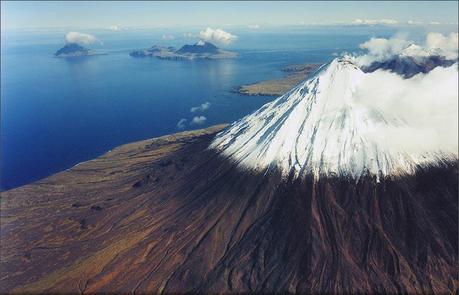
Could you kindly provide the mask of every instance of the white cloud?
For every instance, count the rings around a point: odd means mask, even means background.
[[[96,37],[92,35],[83,33],[75,32],[68,32],[65,36],[65,42],[68,43],[86,44],[86,45],[94,43],[98,41]]]
[[[183,33],[183,37],[188,38],[196,38],[196,35],[192,33],[188,33],[190,32],[186,33]]]
[[[362,66],[368,65],[375,61],[385,61],[400,55],[415,57],[424,57],[432,55],[442,56],[448,59],[458,59],[458,33],[452,33],[447,36],[445,36],[439,33],[427,33],[425,44],[417,45],[412,41],[397,37],[389,39],[379,38],[373,38],[366,42],[360,45],[360,48],[367,50],[367,54],[359,56],[355,59],[355,62]]]
[[[206,103],[202,103],[200,106],[194,107],[193,107],[189,110],[192,112],[199,112],[197,111],[203,112],[209,109],[211,105],[209,102],[204,102]]]
[[[397,20],[393,19],[356,19],[352,21],[351,24],[356,25],[395,25],[399,23]]]
[[[360,48],[368,51],[368,53],[357,58],[357,63],[360,65],[368,65],[375,61],[384,61],[389,59],[396,55],[398,55],[406,48],[410,45],[410,41],[402,39],[394,38],[389,39],[381,38],[371,38],[370,40],[363,43],[359,45]]]
[[[459,37],[458,33],[452,33],[447,36],[445,36],[439,33],[429,33],[426,39],[426,43],[425,47],[430,50],[439,50],[442,55],[449,59],[458,59],[458,41]]]
[[[420,25],[424,23],[420,21],[409,20],[408,19],[407,24],[412,25]]]
[[[162,39],[167,40],[171,40],[175,39],[175,36],[171,34],[164,34],[163,36],[162,34]]]
[[[248,28],[251,29],[255,30],[260,29],[260,25],[256,24],[252,24],[254,25],[248,25]]]
[[[109,31],[110,30],[114,32],[121,31],[122,29],[122,28],[116,25],[112,25],[109,27]]]
[[[213,29],[209,27],[199,33],[199,38],[205,41],[211,42],[215,42],[224,44],[228,44],[234,41],[237,37],[234,35],[221,29]]]
[[[428,24],[433,25],[440,25],[441,23],[437,21],[432,21]]]
[[[409,79],[404,79],[398,75],[387,71],[378,71],[366,74],[365,83],[361,83],[355,90],[356,103],[378,109],[383,114],[389,114],[396,118],[402,119],[406,125],[396,126],[388,126],[384,123],[372,130],[368,130],[370,136],[381,141],[381,146],[394,149],[398,151],[415,152],[430,152],[439,150],[444,152],[457,154],[458,144],[458,67],[457,63],[448,68],[438,67],[426,74],[419,74]]]
[[[180,129],[185,129],[186,125],[187,119],[183,118],[182,119],[181,118],[177,124],[177,128]]]
[[[193,118],[191,122],[192,125],[201,125],[205,123],[207,119],[206,117],[202,116],[197,116]]]
[[[437,67],[426,74],[420,73],[408,79],[388,71],[378,70],[372,73],[365,74],[365,81],[355,89],[356,105],[361,104],[368,107],[375,108],[383,114],[389,115],[402,120],[407,125],[391,126],[383,124],[368,131],[369,135],[380,141],[381,147],[412,153],[420,153],[438,151],[457,154],[458,144],[458,66],[457,62],[449,68]],[[367,53],[361,56],[354,57],[354,61],[361,65],[367,65],[374,61],[385,61],[397,56],[423,57],[434,55],[439,55],[451,60],[458,59],[458,33],[452,33],[446,36],[439,33],[428,33],[424,44],[417,44],[400,36],[388,39],[373,38],[359,46],[363,49],[367,49]]]

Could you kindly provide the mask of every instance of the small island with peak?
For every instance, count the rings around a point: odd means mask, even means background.
[[[90,55],[90,50],[76,43],[68,43],[58,50],[56,52],[53,56],[60,57],[74,57],[85,56]]]
[[[147,49],[136,50],[131,52],[129,56],[136,57],[155,57],[160,59],[173,60],[185,60],[208,59],[222,59],[233,58],[237,56],[237,53],[230,51],[223,50],[219,48],[210,42],[199,41],[192,45],[185,45],[177,50],[173,47],[164,47],[155,45]]]
[[[106,55],[106,53],[99,53],[84,47],[76,43],[66,43],[63,47],[56,51],[54,54],[55,57],[64,58],[74,58],[90,56],[101,55]]]

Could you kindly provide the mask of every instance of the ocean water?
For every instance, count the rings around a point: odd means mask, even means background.
[[[143,30],[139,32],[99,32],[96,36],[104,43],[91,46],[96,50],[107,54],[73,59],[54,58],[53,53],[63,45],[63,32],[19,32],[2,34],[1,81],[1,189],[6,190],[40,179],[84,161],[94,158],[121,144],[178,132],[177,122],[185,117],[189,124],[194,116],[204,116],[208,119],[201,125],[187,125],[186,130],[201,128],[224,122],[231,122],[257,109],[274,97],[249,97],[230,92],[237,86],[262,80],[280,77],[284,75],[280,70],[283,66],[294,63],[317,62],[327,62],[341,52],[358,50],[358,45],[377,33],[373,32],[316,32],[312,31],[274,32],[237,32],[238,39],[227,48],[237,51],[240,57],[230,60],[202,61],[168,61],[151,58],[133,58],[128,55],[130,50],[149,47],[154,44],[179,46],[186,43],[193,43],[194,39],[181,32],[174,32],[178,37],[173,40],[162,40],[160,31]],[[205,102],[210,102],[210,109],[201,113],[191,113],[189,109]],[[392,32],[376,32],[380,35],[390,35]]]

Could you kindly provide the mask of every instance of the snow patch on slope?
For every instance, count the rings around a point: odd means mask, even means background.
[[[434,162],[452,156],[438,151],[417,153],[394,149],[387,145],[383,144],[384,140],[374,136],[383,126],[404,128],[406,124],[403,120],[368,104],[359,103],[360,98],[356,95],[357,89],[366,80],[367,75],[348,59],[335,59],[334,61],[318,70],[314,76],[277,99],[265,105],[254,113],[234,123],[216,137],[210,147],[220,152],[242,167],[259,170],[275,167],[280,168],[284,175],[292,173],[297,177],[305,174],[324,175],[346,175],[357,177],[367,173],[378,175],[412,173],[417,165]]]

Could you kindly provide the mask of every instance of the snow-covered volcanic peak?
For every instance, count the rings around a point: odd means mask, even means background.
[[[366,80],[367,74],[349,60],[345,58],[335,60],[319,69],[313,77],[302,83],[284,95],[265,105],[255,112],[234,123],[216,137],[210,147],[222,153],[240,166],[261,171],[268,168],[279,167],[285,176],[293,173],[296,177],[310,173],[316,175],[346,175],[356,177],[369,173],[379,176],[383,175],[412,173],[417,165],[433,162],[445,157],[440,153],[409,153],[402,150],[397,150],[383,144],[384,138],[374,137],[381,126],[398,127],[405,125],[403,120],[393,117],[389,112],[385,113],[370,104],[361,104],[355,89]]]

